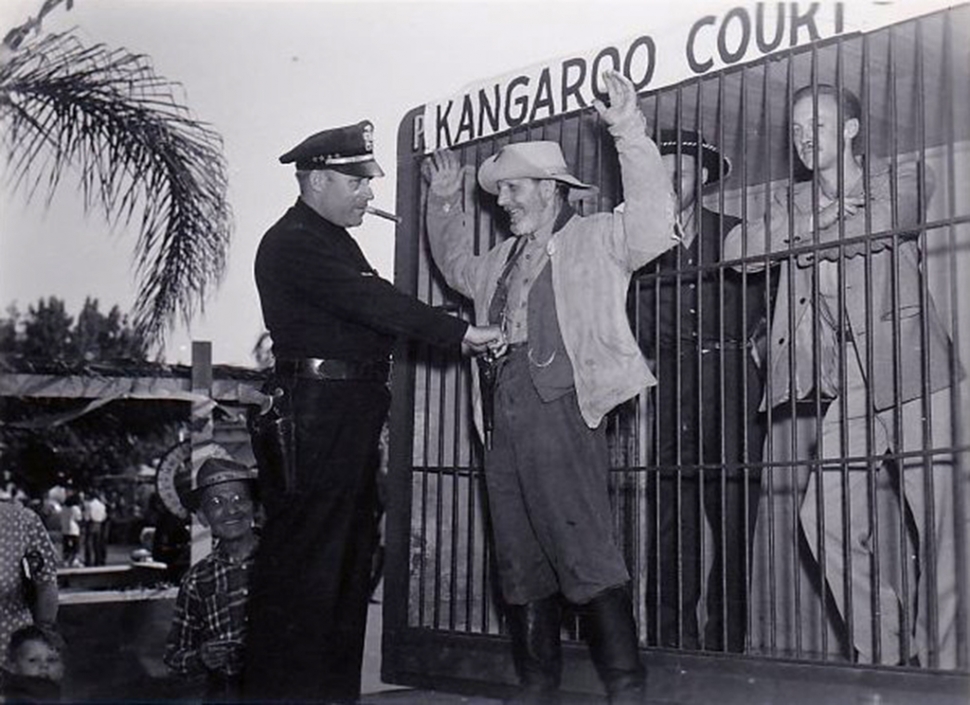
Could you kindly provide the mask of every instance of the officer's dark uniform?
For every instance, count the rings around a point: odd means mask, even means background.
[[[705,649],[743,651],[747,619],[746,574],[760,491],[760,469],[740,470],[740,462],[760,463],[765,430],[763,417],[758,411],[762,393],[762,375],[752,356],[749,342],[765,318],[764,276],[748,276],[746,281],[733,269],[718,269],[723,238],[741,220],[701,208],[697,215],[695,236],[689,247],[667,251],[651,269],[659,274],[641,281],[640,313],[647,357],[655,359],[658,381],[656,395],[659,492],[658,542],[651,542],[651,554],[659,544],[659,572],[656,555],[651,555],[648,595],[649,643],[654,643],[659,625],[660,645],[695,649],[700,646],[696,610],[701,591],[702,503],[715,540],[704,562],[709,565]],[[718,179],[720,158],[713,147],[704,144],[702,155],[709,172],[707,186]],[[677,132],[664,132],[657,144],[662,154],[677,154]],[[697,157],[697,134],[681,132],[680,154]],[[700,477],[695,467],[701,463],[713,466]],[[678,614],[682,616],[683,634],[679,633]],[[678,473],[677,466],[692,466]],[[725,161],[720,176],[729,168]]]
[[[279,467],[260,467],[260,489],[267,516],[253,578],[244,689],[247,698],[343,701],[358,698],[372,553],[375,547],[376,474],[379,463],[378,439],[389,406],[388,359],[395,338],[405,336],[438,346],[459,345],[469,324],[424,305],[377,276],[348,232],[326,220],[300,199],[261,239],[254,268],[265,321],[272,337],[276,366],[273,384],[285,390],[295,418],[295,477],[287,484]],[[383,175],[373,158],[367,122],[316,134],[280,159],[302,169],[331,168],[362,176]]]

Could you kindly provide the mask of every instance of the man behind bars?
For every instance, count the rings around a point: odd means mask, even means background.
[[[604,415],[655,382],[629,328],[625,302],[631,273],[674,244],[672,190],[655,144],[647,137],[633,84],[616,71],[603,75],[611,106],[596,102],[597,110],[615,140],[626,202],[623,212],[578,216],[569,204],[569,196],[592,188],[569,174],[559,144],[541,141],[510,144],[483,162],[477,180],[509,215],[512,236],[483,255],[474,255],[474,215],[462,208],[463,169],[452,152],[436,152],[431,164],[428,230],[433,256],[449,285],[474,301],[477,321],[501,324],[510,343],[496,376],[493,446],[485,452],[485,471],[501,589],[506,603],[515,663],[525,701],[543,701],[558,689],[560,678],[560,595],[583,608],[587,636],[594,662],[612,702],[641,702],[644,683],[626,565],[613,536],[608,486],[608,459]]]
[[[259,481],[266,519],[251,585],[249,637],[243,681],[244,694],[255,701],[290,700],[356,701],[358,697],[372,558],[376,542],[378,442],[389,404],[388,358],[396,338],[404,337],[443,347],[463,345],[479,352],[500,339],[498,328],[478,328],[417,301],[377,275],[346,228],[359,227],[373,195],[371,180],[384,174],[373,155],[373,126],[368,120],[316,133],[279,158],[283,164],[295,163],[300,194],[295,204],[263,236],[256,255],[255,275],[265,322],[274,342],[275,373],[269,384],[281,413],[277,427],[258,420],[254,425],[254,448],[260,461]]]
[[[765,432],[763,415],[757,411],[763,390],[760,370],[750,349],[765,319],[765,277],[759,273],[745,275],[718,267],[724,235],[740,222],[737,218],[703,208],[699,195],[728,176],[731,163],[695,131],[664,130],[659,134],[658,147],[679,199],[678,227],[683,241],[648,267],[639,294],[640,329],[646,355],[655,360],[659,383],[656,391],[658,490],[658,539],[650,548],[659,547],[659,555],[649,559],[648,613],[649,635],[663,646],[697,649],[701,646],[697,615],[702,583],[702,510],[712,530],[703,643],[705,650],[744,651],[747,623],[747,574],[760,490],[761,467],[745,468],[746,463],[760,463]]]
[[[923,667],[955,668],[957,594],[953,519],[949,499],[954,489],[952,455],[945,453],[922,458],[920,452],[951,447],[950,396],[947,389],[961,373],[946,331],[928,294],[924,300],[917,230],[933,188],[932,172],[918,163],[868,164],[856,153],[863,144],[860,101],[849,91],[824,84],[804,87],[794,93],[791,112],[791,141],[800,161],[813,172],[812,179],[776,192],[766,221],[735,227],[725,242],[726,258],[777,253],[782,267],[770,335],[769,374],[764,405],[778,408],[775,417],[792,408],[792,400],[819,399],[824,410],[815,455],[825,463],[811,472],[800,512],[802,529],[817,561],[824,545],[823,575],[843,621],[851,602],[852,621],[845,626],[859,663],[913,664],[915,655]],[[876,501],[869,492],[870,471],[893,471],[919,534],[919,581],[915,625],[890,564],[901,555],[899,545],[880,551],[873,530],[886,534],[890,528],[872,521]],[[879,591],[875,594],[874,557],[879,559]],[[749,269],[763,268],[764,261],[748,261]],[[933,420],[924,440],[924,418]],[[843,526],[843,512],[848,511],[849,527]],[[933,494],[926,494],[926,482],[932,482]]]

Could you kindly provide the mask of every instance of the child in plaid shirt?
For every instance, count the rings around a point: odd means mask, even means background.
[[[206,699],[218,701],[239,700],[245,638],[249,579],[258,542],[254,529],[255,511],[253,475],[246,466],[228,459],[209,457],[199,470],[195,487],[186,502],[197,515],[201,523],[210,528],[215,544],[212,553],[189,569],[182,581],[176,603],[174,618],[168,638],[164,661],[173,671],[186,675],[207,675]]]

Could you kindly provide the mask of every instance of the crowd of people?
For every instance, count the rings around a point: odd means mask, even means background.
[[[505,145],[474,170],[446,149],[427,160],[427,235],[433,259],[446,283],[474,304],[472,324],[407,296],[375,273],[348,230],[361,224],[373,197],[372,180],[384,175],[373,154],[373,125],[366,121],[313,134],[279,159],[295,166],[299,198],[261,240],[254,267],[264,319],[272,338],[274,367],[264,390],[273,403],[250,418],[259,475],[238,462],[210,457],[197,472],[185,501],[214,538],[214,550],[182,579],[164,661],[177,673],[206,675],[206,699],[358,701],[371,568],[380,514],[376,483],[379,439],[389,408],[389,355],[400,338],[476,356],[473,410],[484,446],[484,469],[497,574],[522,702],[554,702],[562,678],[561,614],[567,604],[580,614],[590,654],[611,703],[640,702],[652,692],[640,656],[628,568],[613,533],[604,416],[653,385],[658,435],[656,505],[660,510],[649,575],[648,644],[736,652],[745,650],[753,537],[761,485],[766,410],[825,392],[817,465],[803,489],[800,522],[861,663],[872,663],[873,604],[880,603],[886,645],[912,644],[911,653],[882,653],[892,662],[955,665],[956,558],[945,508],[947,458],[933,458],[934,485],[901,468],[900,492],[917,524],[920,556],[936,559],[920,576],[919,599],[932,601],[905,636],[892,579],[873,577],[864,472],[844,474],[845,460],[893,451],[896,427],[918,431],[928,387],[934,447],[949,447],[946,392],[958,363],[930,299],[919,305],[917,240],[905,232],[874,239],[867,234],[917,227],[932,187],[932,174],[915,165],[881,168],[861,155],[859,101],[847,90],[816,84],[794,93],[790,119],[792,146],[812,178],[775,194],[767,217],[746,222],[704,207],[704,191],[729,175],[731,163],[699,132],[648,127],[631,81],[612,70],[601,77],[608,96],[594,105],[618,157],[623,208],[581,216],[572,205],[594,186],[573,176],[557,141],[527,141]],[[4,524],[4,601],[0,617],[12,685],[34,676],[26,653],[58,650],[50,635],[57,607],[30,611],[19,595],[20,562],[32,545],[42,556],[33,573],[42,592],[57,560],[41,523],[0,504],[0,518],[21,539],[10,553]],[[61,510],[64,560],[103,561],[105,504],[95,499]],[[475,249],[474,199],[493,199],[508,216],[509,237],[481,253]],[[648,264],[657,284],[639,291],[641,341],[632,334],[627,289]],[[722,261],[740,263],[718,277],[677,276]],[[714,555],[702,561],[701,510],[713,531]],[[927,502],[935,502],[937,526],[922,524]],[[702,592],[707,596],[705,625],[696,620]],[[46,674],[56,681],[57,659],[47,655]],[[9,635],[33,622],[38,629],[11,641]],[[266,517],[256,531],[256,502]],[[924,379],[920,360],[933,360]]]

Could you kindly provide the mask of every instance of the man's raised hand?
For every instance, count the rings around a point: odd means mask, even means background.
[[[608,107],[599,99],[594,100],[594,106],[602,119],[609,125],[613,125],[630,118],[639,111],[638,102],[636,91],[631,81],[617,70],[608,70],[600,74],[607,89],[609,100]]]
[[[440,197],[447,198],[458,192],[461,188],[464,171],[457,157],[451,150],[443,149],[435,152],[424,160],[422,172],[429,183],[431,191]]]

